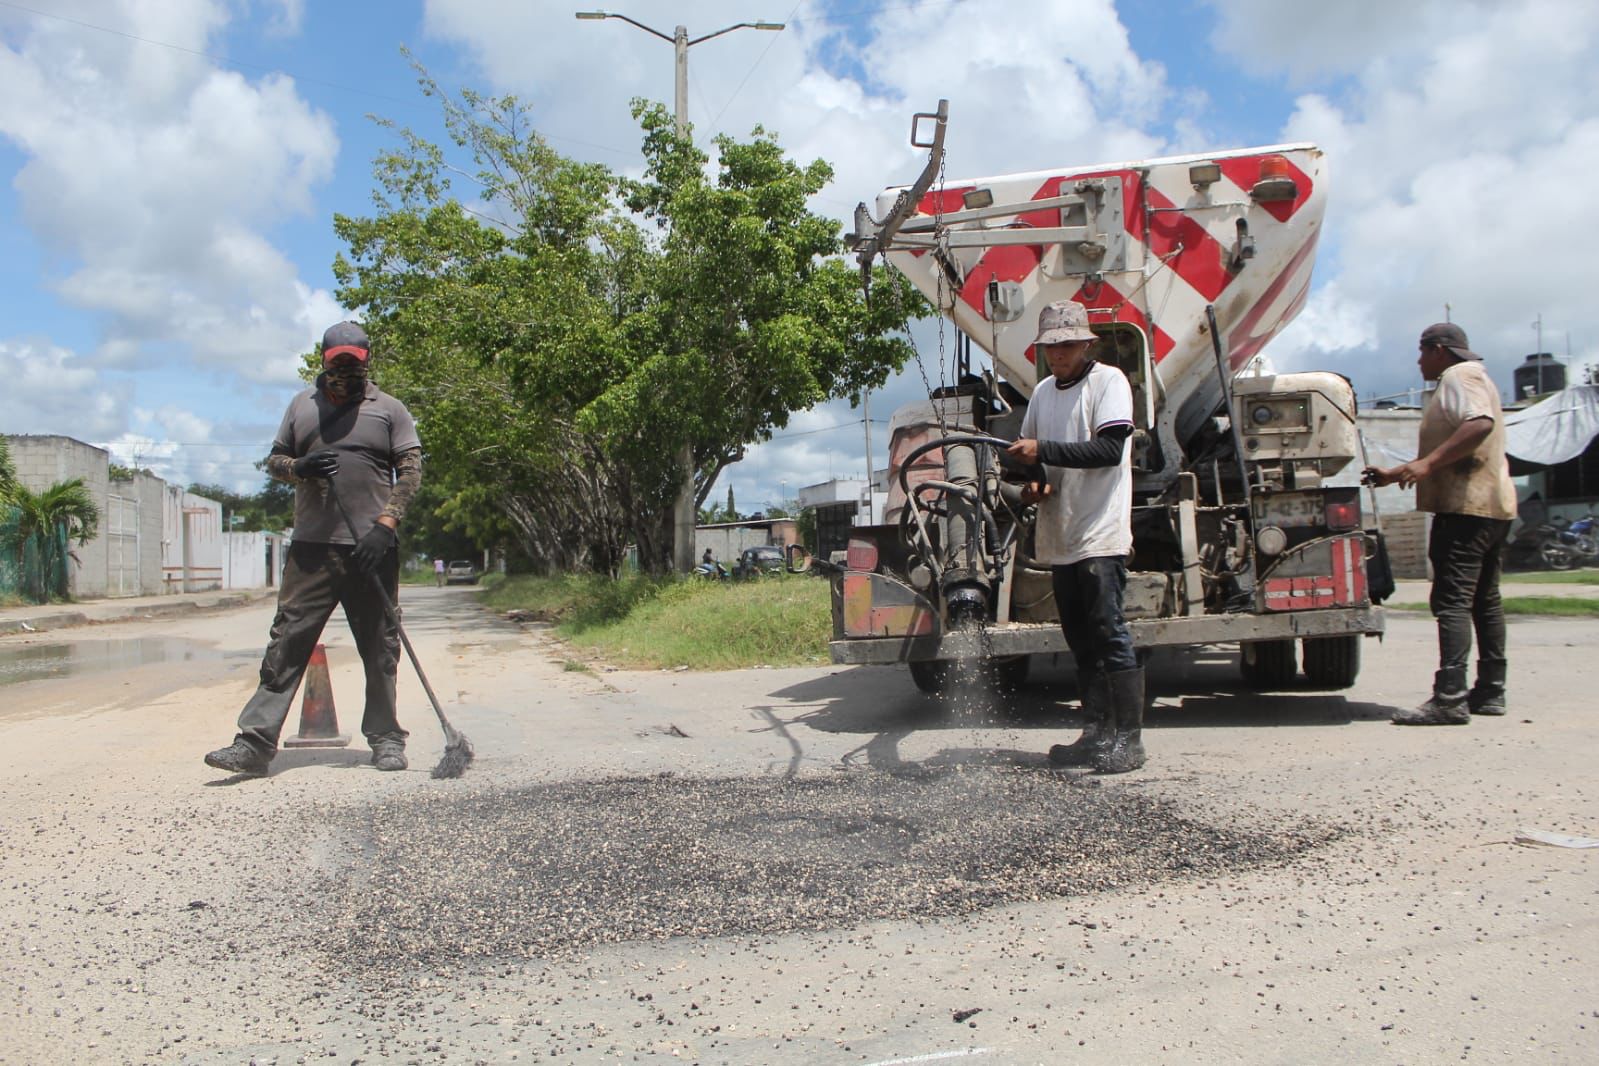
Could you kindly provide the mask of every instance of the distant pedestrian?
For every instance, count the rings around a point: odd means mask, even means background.
[[[446,583],[446,574],[445,561],[441,558],[433,560],[433,568],[435,576],[436,586],[443,587]]]
[[[376,582],[381,581],[393,603],[398,600],[397,528],[421,482],[421,448],[413,418],[404,405],[369,382],[370,346],[365,331],[354,322],[342,322],[325,331],[322,348],[323,371],[313,387],[296,395],[288,406],[266,463],[268,475],[295,487],[294,533],[258,687],[238,717],[238,733],[231,745],[205,755],[207,765],[241,774],[264,776],[277,749],[280,733],[312,652],[334,607],[342,605],[366,671],[363,729],[378,770],[405,770],[405,732],[397,722],[395,693],[400,634]],[[329,490],[334,484],[354,526],[354,537]]]
[[[1421,334],[1418,364],[1425,380],[1438,382],[1422,413],[1417,459],[1391,468],[1368,467],[1364,475],[1369,484],[1416,486],[1417,509],[1433,513],[1428,552],[1434,575],[1429,605],[1438,625],[1440,659],[1431,697],[1418,707],[1395,712],[1393,722],[1402,725],[1468,724],[1471,714],[1500,715],[1506,714],[1507,648],[1500,588],[1504,547],[1518,506],[1506,459],[1504,421],[1499,394],[1482,363],[1482,357],[1469,348],[1466,333],[1456,324],[1439,322]],[[1468,689],[1466,673],[1475,629],[1478,657],[1475,683]]]
[[[1052,372],[1034,388],[1017,440],[1007,449],[1006,459],[1025,468],[1042,463],[1042,476],[1028,483],[1023,499],[1040,504],[1036,530],[1037,560],[1051,567],[1054,597],[1064,636],[1075,662],[1085,721],[1082,735],[1070,745],[1054,745],[1047,755],[1059,766],[1091,766],[1100,773],[1124,773],[1143,766],[1147,757],[1141,740],[1145,697],[1144,671],[1137,659],[1123,607],[1127,559],[1132,549],[1130,437],[1134,428],[1132,391],[1124,372],[1089,355],[1096,336],[1089,327],[1086,309],[1075,301],[1058,301],[1041,310],[1035,348],[1039,362]]]

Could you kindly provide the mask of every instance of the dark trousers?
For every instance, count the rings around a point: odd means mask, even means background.
[[[1439,625],[1440,671],[1466,671],[1475,629],[1479,662],[1502,663],[1506,660],[1506,630],[1500,595],[1503,551],[1512,522],[1475,516],[1449,513],[1434,515],[1427,550],[1434,574],[1429,606]]]
[[[362,731],[369,740],[381,737],[406,738],[396,719],[396,674],[400,647],[398,630],[384,606],[373,577],[357,572],[350,562],[350,546],[295,542],[291,543],[269,642],[260,669],[260,683],[238,718],[239,733],[264,750],[274,751],[311,654],[335,605],[342,605],[365,669],[366,685]],[[397,602],[398,556],[392,550],[385,558],[378,572],[392,602]]]
[[[1090,558],[1052,568],[1052,585],[1064,636],[1076,663],[1080,690],[1095,674],[1108,673],[1137,668],[1138,663],[1124,615],[1123,600],[1127,574],[1124,556]]]

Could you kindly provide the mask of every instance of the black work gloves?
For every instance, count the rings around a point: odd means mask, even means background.
[[[330,479],[337,473],[339,466],[338,452],[330,449],[323,449],[309,454],[294,461],[292,468],[295,475],[301,479],[316,478]]]
[[[361,573],[368,574],[375,572],[387,553],[397,545],[397,533],[384,524],[378,521],[355,545],[351,558],[354,565]]]

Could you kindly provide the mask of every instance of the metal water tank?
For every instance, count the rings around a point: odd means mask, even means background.
[[[1564,389],[1566,384],[1566,369],[1564,364],[1556,359],[1549,353],[1534,353],[1526,356],[1524,363],[1513,370],[1513,379],[1515,399],[1520,400]]]

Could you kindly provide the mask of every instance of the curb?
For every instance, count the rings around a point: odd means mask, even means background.
[[[26,618],[0,619],[0,634],[44,631],[88,625],[164,617],[210,610],[241,607],[276,594],[276,588],[254,595],[243,593],[218,596],[205,601],[179,600],[174,602],[122,607],[110,604],[97,607],[92,613],[83,610],[69,611]]]
[[[0,634],[8,634],[26,632],[38,632],[47,630],[89,624],[90,618],[82,612],[66,612],[59,614],[40,616],[28,619],[0,619]]]

